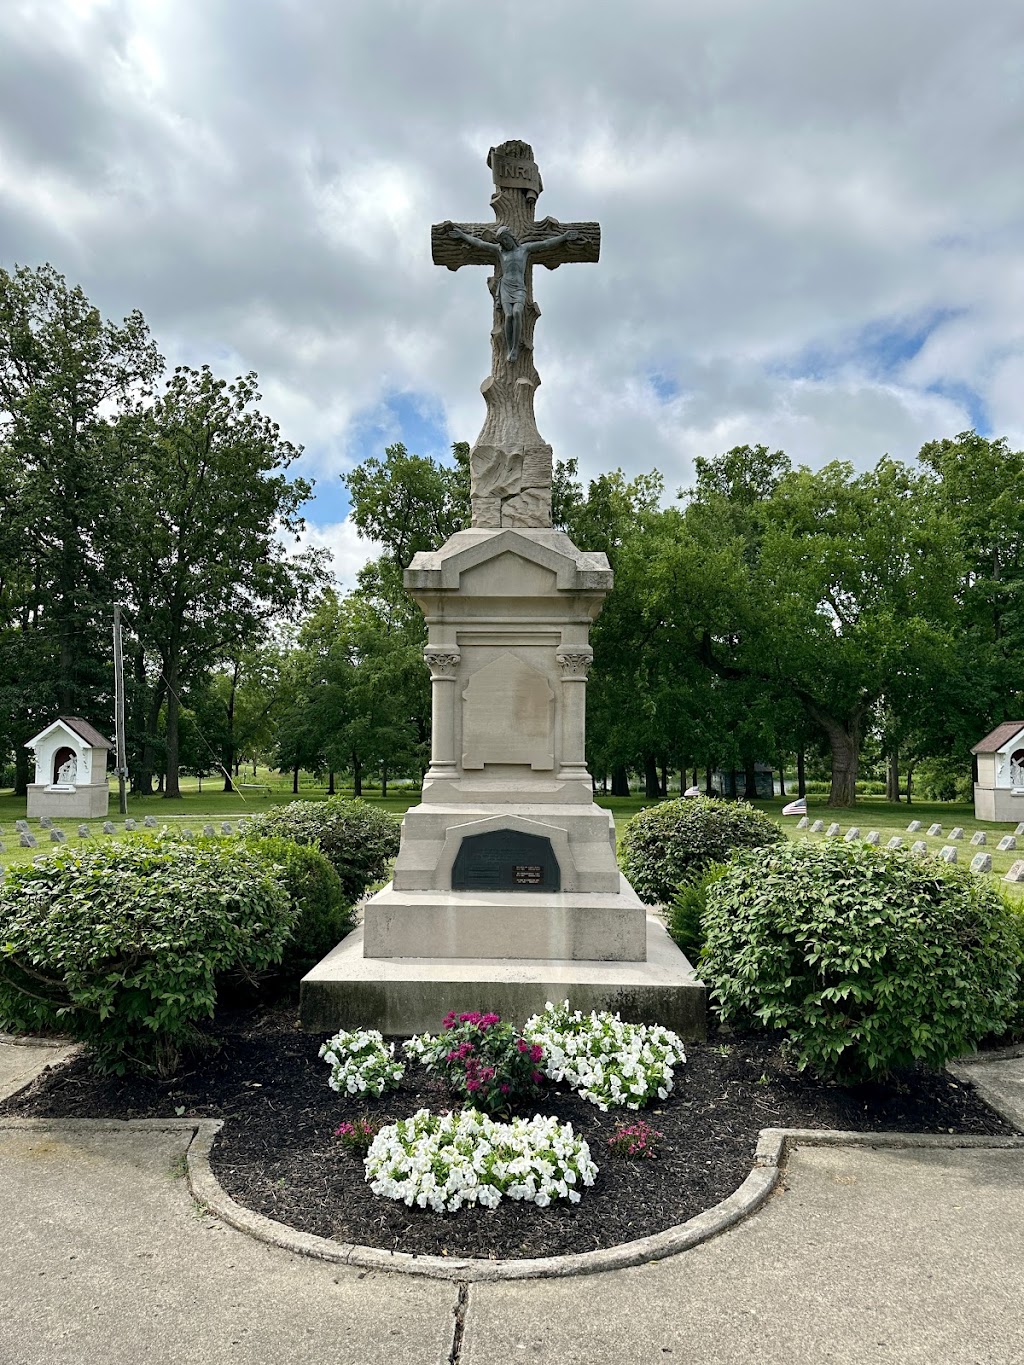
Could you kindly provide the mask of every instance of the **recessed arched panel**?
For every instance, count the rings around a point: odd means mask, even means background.
[[[560,868],[549,839],[511,829],[498,829],[463,838],[453,865],[451,882],[452,890],[558,892],[561,888]]]

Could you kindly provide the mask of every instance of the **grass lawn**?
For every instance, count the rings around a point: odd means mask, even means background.
[[[829,809],[824,795],[808,797],[808,819],[840,824],[843,834],[855,824],[863,835],[877,829],[883,846],[895,835],[902,837],[907,847],[920,838],[934,853],[949,842],[948,831],[959,824],[966,836],[956,843],[959,863],[968,864],[976,851],[992,855],[994,881],[1013,896],[1024,897],[1024,887],[1003,882],[1004,874],[1018,857],[1024,857],[1024,836],[1017,851],[999,852],[996,846],[1003,835],[1014,832],[1014,823],[1002,825],[975,820],[972,804],[932,802],[892,803],[880,797],[860,797],[855,807],[844,810]],[[157,828],[189,826],[199,832],[203,824],[237,819],[292,800],[291,775],[263,772],[238,778],[238,782],[270,787],[269,791],[222,792],[218,779],[205,779],[202,792],[196,779],[183,779],[181,800],[168,800],[158,796],[128,798],[128,815],[140,823],[149,814],[157,819]],[[26,802],[9,791],[0,792],[0,868],[26,863],[55,847],[35,820],[30,823],[40,846],[35,849],[21,849],[13,821],[25,818]],[[109,819],[119,832],[110,836],[101,834],[102,820],[61,819],[53,823],[66,833],[69,845],[82,842],[77,832],[80,823],[89,823],[93,839],[128,838],[117,810],[117,789],[112,783]],[[419,791],[404,785],[400,790],[391,785],[386,799],[376,789],[364,786],[364,800],[399,816],[419,800]],[[597,804],[612,812],[618,837],[629,818],[655,802],[636,794],[627,798],[597,796]],[[790,797],[752,803],[779,823],[789,838],[819,840],[825,837],[797,829],[798,817],[782,817],[782,809]],[[298,799],[321,800],[327,795],[325,786],[303,776]],[[970,836],[981,829],[988,837],[984,850],[971,847]],[[908,835],[906,828],[911,819],[921,821],[922,831]],[[942,826],[943,835],[929,836],[926,829],[935,822]],[[340,794],[352,796],[351,789],[339,788]]]

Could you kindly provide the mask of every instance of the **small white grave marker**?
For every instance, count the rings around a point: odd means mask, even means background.
[[[928,846],[924,841],[918,840],[913,843],[911,847],[911,852],[918,856],[924,856],[928,854]]]
[[[233,830],[232,825],[228,820],[221,823],[221,831],[223,835],[233,835]]]
[[[132,818],[126,818],[124,822],[124,827],[127,832],[134,832],[137,828],[137,822]]]
[[[82,823],[84,824],[79,824],[77,832],[79,837],[83,839],[91,838],[91,831],[89,825]]]
[[[111,835],[115,834],[115,825],[110,821],[105,821],[102,826],[102,830],[104,834]]]
[[[886,846],[889,849],[901,848],[903,844],[902,836],[894,835],[889,840]]]
[[[1015,836],[1019,837],[1024,836],[1024,821],[1019,822],[1014,831]]]
[[[39,824],[41,829],[49,830],[53,827],[51,818],[47,816],[42,816],[39,820]]]
[[[907,827],[907,833],[916,833],[920,831],[922,827],[920,821],[916,820],[912,820]]]
[[[952,845],[946,845],[941,849],[937,855],[939,859],[947,863],[956,863],[958,860],[958,855],[956,847]]]
[[[800,829],[808,829],[810,825],[809,818],[805,815],[798,821],[797,828]]]
[[[1013,883],[1020,883],[1024,882],[1024,860],[1016,860],[1005,875],[1004,880]]]
[[[838,823],[832,822],[826,831],[826,837],[833,837],[838,836],[841,832],[841,827]]]
[[[52,828],[50,831],[50,838],[51,842],[60,844],[67,842],[67,837],[63,830]]]
[[[1007,835],[1000,840],[998,846],[998,851],[1008,851],[1015,850],[1017,846],[1017,842],[1015,836],[1011,835]]]
[[[34,848],[38,846],[35,836],[30,831],[23,831],[20,835],[20,846],[24,848]]]
[[[955,826],[950,832],[948,837],[952,840],[962,840],[964,837],[964,831],[963,827]]]
[[[984,853],[979,853],[974,856],[970,865],[970,871],[977,873],[988,873],[992,871],[992,859],[990,854]]]
[[[973,846],[985,846],[987,843],[987,838],[985,832],[979,831],[972,836],[970,843]]]
[[[821,833],[824,829],[824,821],[819,819],[814,821],[810,828],[810,833]]]
[[[847,832],[844,837],[844,841],[849,842],[860,840],[860,832],[859,827],[853,826]]]
[[[933,823],[927,830],[928,835],[932,837],[937,837],[941,835],[943,831],[940,823]]]
[[[203,828],[203,835],[206,837],[214,837],[216,833],[214,826],[208,822]]]
[[[146,828],[156,828],[157,824],[156,818],[152,814],[145,816],[143,823]]]
[[[29,831],[29,826],[26,820],[20,819],[15,821],[15,830],[19,833],[24,833]]]
[[[876,830],[870,830],[865,837],[865,842],[870,845],[877,846],[880,844],[880,832]]]

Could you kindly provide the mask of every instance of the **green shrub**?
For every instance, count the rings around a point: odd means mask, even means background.
[[[341,880],[344,897],[349,904],[355,903],[372,884],[385,878],[390,860],[398,853],[400,821],[390,814],[361,801],[340,797],[334,797],[318,802],[294,801],[250,818],[245,835],[283,837],[300,844],[315,844],[331,864]]]
[[[670,902],[681,883],[694,880],[711,862],[725,862],[734,850],[785,843],[785,836],[775,821],[743,802],[696,797],[666,801],[639,812],[626,823],[621,843],[620,859],[623,871],[641,899],[650,904]]]
[[[279,870],[242,844],[211,841],[197,845],[140,837],[86,851],[68,846],[33,865],[10,870],[0,890],[0,1029],[67,1033],[90,1046],[101,1069],[122,1073],[130,1067],[172,1074],[184,1053],[204,1041],[197,1023],[214,1015],[217,974],[234,970],[260,972],[280,958],[295,918]]]
[[[346,899],[340,878],[325,856],[315,846],[298,844],[284,837],[268,837],[246,841],[249,847],[271,867],[286,889],[296,919],[276,974],[296,981],[330,951],[355,924],[351,908]]]
[[[1002,1033],[1011,1017],[1018,988],[1019,945],[1012,912],[996,888],[968,870],[864,845],[830,841],[819,844],[806,842],[740,855],[709,890],[703,922],[706,938],[701,968],[723,1022],[787,1029],[799,1068],[809,1067],[822,1077],[852,1082],[884,1076],[919,1061],[936,1068],[987,1035]]]
[[[704,943],[703,916],[706,906],[708,888],[726,872],[726,865],[721,863],[710,863],[693,881],[681,883],[668,909],[668,928],[673,939],[692,964],[696,965],[703,950]]]

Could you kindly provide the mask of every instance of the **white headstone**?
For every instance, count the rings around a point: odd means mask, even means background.
[[[224,835],[233,835],[233,830],[232,825],[228,820],[221,823],[221,833]]]
[[[1006,835],[998,842],[998,851],[1008,851],[1015,850],[1017,846],[1016,838],[1012,835]]]
[[[27,821],[23,819],[15,820],[15,830],[19,833],[24,833],[29,831],[29,826]]]
[[[907,833],[915,833],[919,832],[922,826],[920,821],[916,820],[912,820],[907,827]]]
[[[808,829],[810,825],[809,818],[805,815],[798,821],[797,828],[800,829]]]
[[[826,837],[833,837],[838,836],[841,832],[841,827],[838,823],[832,822],[826,831]]]
[[[30,831],[23,831],[20,836],[20,846],[24,848],[33,848],[38,846],[35,836]]]
[[[50,831],[50,841],[56,843],[66,843],[67,837],[63,830],[52,828]]]
[[[877,830],[870,830],[865,837],[865,842],[870,845],[877,846],[880,844],[880,832]]]
[[[1014,831],[1015,836],[1019,837],[1024,836],[1024,821],[1020,821],[1017,825]]]
[[[157,828],[157,823],[156,818],[151,814],[144,816],[143,826],[147,828]]]
[[[985,846],[987,843],[987,838],[985,832],[979,831],[972,836],[970,843],[973,846]]]
[[[970,871],[977,873],[990,873],[992,870],[992,859],[990,854],[984,853],[978,853],[973,858],[970,865]]]
[[[858,827],[854,826],[847,831],[844,837],[845,842],[852,842],[860,839],[860,831]]]
[[[927,832],[929,836],[934,837],[940,836],[943,832],[941,824],[937,823],[933,823],[928,829]]]
[[[957,848],[952,845],[946,845],[941,849],[937,855],[939,859],[947,863],[956,863],[958,859]]]
[[[889,849],[901,848],[904,845],[901,837],[897,835],[890,838],[886,846]]]
[[[109,821],[105,821],[102,826],[103,834],[112,835],[115,833],[115,827],[113,823]]]
[[[964,829],[956,825],[950,832],[948,837],[952,840],[962,840],[964,837]]]
[[[134,832],[137,828],[137,822],[132,818],[126,818],[124,822],[124,827],[127,832]]]
[[[911,853],[918,856],[924,856],[929,852],[927,844],[922,840],[918,840],[913,843],[911,847]]]
[[[52,819],[47,816],[42,816],[39,820],[40,828],[47,830],[52,829]]]
[[[90,825],[84,823],[79,825],[77,831],[80,838],[85,839],[91,837]]]
[[[1013,883],[1020,883],[1024,882],[1024,860],[1016,860],[1005,875],[1004,880]]]
[[[824,821],[819,819],[814,821],[810,828],[810,832],[815,833],[821,833],[824,829]]]
[[[214,837],[216,833],[214,826],[208,822],[203,828],[203,835],[206,837]]]

